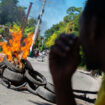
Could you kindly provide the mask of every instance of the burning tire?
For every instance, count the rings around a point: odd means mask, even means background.
[[[18,82],[18,83],[23,81],[24,79],[24,75],[23,74],[12,71],[6,68],[3,72],[3,77],[7,79],[12,82]]]
[[[54,86],[50,83],[47,82],[45,77],[41,74],[35,71],[32,66],[30,62],[28,60],[24,60],[23,62],[26,66],[26,70],[27,69],[31,72],[33,73],[30,73],[27,71],[26,71],[25,75],[27,79],[33,83],[35,83],[37,85],[45,85],[45,88],[50,91],[50,92],[55,93],[55,91]],[[35,77],[34,79],[35,75],[38,76],[36,75],[40,76],[40,79],[41,77],[43,81],[42,82],[41,84]],[[34,75],[32,76],[31,74],[32,74]],[[35,79],[36,79],[36,80],[35,81]],[[44,82],[44,83],[43,84],[43,82]]]
[[[29,85],[28,83],[26,86],[29,92],[33,93],[33,94],[37,95],[42,98],[50,102],[55,104],[56,102],[56,95],[52,93],[47,90],[42,86],[40,86],[38,87],[34,85],[34,86]]]
[[[19,73],[20,73],[20,69],[16,67],[8,61],[7,57],[4,57],[3,63],[12,71]]]
[[[45,77],[43,75],[36,71],[32,71],[30,72],[27,70],[26,69],[25,76],[30,82],[31,82],[36,85],[41,86],[46,85],[47,82]]]

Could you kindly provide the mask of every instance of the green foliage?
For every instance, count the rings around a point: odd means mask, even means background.
[[[69,34],[74,33],[77,37],[79,34],[79,23],[78,23],[80,15],[81,15],[82,8],[80,7],[78,8],[74,7],[70,7],[67,11],[67,16],[64,17],[63,21],[58,24],[54,25],[49,29],[45,32],[45,42],[46,40],[45,46],[48,48],[50,48],[54,43],[57,37],[59,37],[60,34],[63,33]],[[80,51],[81,61],[80,66],[85,67],[85,62],[84,64],[85,60],[85,55],[84,55],[82,47],[80,47]]]
[[[53,38],[56,38],[62,33],[70,34],[73,33],[77,35],[78,35],[79,30],[79,26],[78,22],[82,9],[81,7],[78,8],[74,7],[70,7],[67,11],[67,16],[64,17],[63,21],[58,24],[54,25],[49,29],[45,32],[45,34],[46,46],[49,47],[54,44],[55,39]],[[55,34],[56,36],[57,37],[54,36]]]
[[[29,18],[31,19],[28,19],[25,29],[23,35],[23,37],[27,36],[29,33],[33,33],[35,28],[36,20],[33,18]]]
[[[77,8],[75,7],[71,7],[67,10],[67,14],[75,14],[73,15],[77,14],[77,16],[79,12],[80,13],[82,8],[81,7]]]
[[[41,49],[41,44],[42,46],[41,41],[41,39],[39,39],[41,38],[37,39],[34,46],[33,45],[33,49],[38,48],[40,51]]]
[[[61,23],[59,24],[53,25],[53,27],[49,29],[45,32],[45,37],[47,38],[51,36],[54,32],[59,30]]]
[[[81,13],[82,8],[80,7],[78,8],[74,7],[70,7],[67,11],[67,13],[68,15],[64,17],[64,22],[66,22],[66,23],[70,21],[72,21],[77,23],[79,22],[77,22],[79,17]]]
[[[54,33],[54,34],[50,36],[50,39],[49,37],[47,43],[46,41],[46,46],[49,47],[53,45],[56,38],[57,38],[57,34]]]
[[[27,35],[34,32],[36,20],[32,18],[31,18],[27,20],[27,24],[26,25],[23,33],[23,37],[27,37]],[[10,26],[8,27],[15,27],[13,28],[17,30],[21,25],[17,23],[13,22],[11,25],[11,23],[7,24]],[[21,28],[22,28],[22,27],[21,26]]]
[[[1,0],[0,5],[0,24],[6,24],[15,22],[22,23],[23,23],[23,20],[25,16],[25,10],[24,12],[25,8],[24,7],[18,6],[17,7],[18,0]]]
[[[3,28],[0,28],[0,34],[4,33],[3,32]]]
[[[37,23],[36,19],[32,18],[31,18],[29,19],[28,20],[26,26],[30,27],[35,26],[36,22]]]

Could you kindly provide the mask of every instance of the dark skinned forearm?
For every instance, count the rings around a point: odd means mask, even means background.
[[[54,80],[55,87],[57,99],[57,105],[76,105],[76,104],[73,93],[71,83],[72,85],[70,78],[69,80],[66,76],[64,80],[64,78],[60,79],[59,78],[59,82],[58,80]]]
[[[80,49],[79,44],[79,42],[77,37],[74,36],[76,35],[71,35],[61,34],[59,38],[55,41],[55,43],[51,48],[49,56],[49,63],[50,71],[52,75],[55,86],[56,93],[57,99],[57,105],[76,105],[73,93],[72,88],[71,78],[74,73],[76,70],[80,62],[79,47]]]

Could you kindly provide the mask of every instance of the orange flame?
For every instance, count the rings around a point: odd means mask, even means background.
[[[1,53],[0,54],[0,62],[2,62],[4,57],[5,57],[5,54]]]
[[[21,59],[26,59],[29,54],[29,52],[31,45],[33,41],[32,36],[33,38],[33,34],[29,34],[27,38],[25,38],[23,42],[24,44],[24,45],[23,47],[21,42],[22,36],[22,32],[20,28],[17,32],[16,30],[14,31],[10,31],[11,35],[12,33],[12,39],[8,41],[10,42],[0,42],[0,46],[2,46],[2,54],[3,52],[6,56],[7,55],[8,60],[11,61],[13,60],[13,56],[15,56],[19,62]],[[20,53],[22,54],[22,57],[19,57]]]
[[[33,34],[32,34],[28,35],[28,37],[26,39],[25,38],[23,42],[25,43],[25,46],[21,47],[21,52],[22,50],[23,54],[22,58],[25,59],[26,59],[29,54],[29,51],[33,41],[32,38],[33,38]]]

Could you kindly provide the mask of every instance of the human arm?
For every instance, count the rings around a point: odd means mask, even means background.
[[[52,75],[53,80],[55,87],[56,94],[57,98],[57,105],[76,105],[72,89],[72,84],[71,80],[72,76],[76,69],[80,61],[79,50],[79,46],[78,39],[72,35],[67,35],[63,34],[55,41],[55,44],[56,45],[52,46],[49,57],[49,63],[50,71]]]

